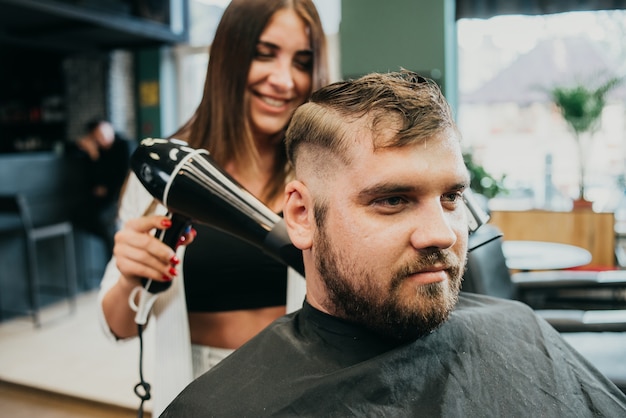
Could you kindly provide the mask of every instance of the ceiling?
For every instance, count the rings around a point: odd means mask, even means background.
[[[188,33],[177,34],[172,31],[169,26],[158,22],[128,15],[116,14],[109,11],[83,7],[56,0],[0,0],[0,48],[32,48],[63,53],[84,52],[98,50],[108,50],[120,48],[129,49],[149,46],[178,43],[186,41]]]

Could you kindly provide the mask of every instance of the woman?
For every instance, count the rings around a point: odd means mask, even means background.
[[[120,218],[126,225],[116,236],[114,254],[103,279],[100,295],[103,317],[108,332],[118,340],[136,336],[135,312],[129,307],[128,298],[143,276],[157,281],[172,280],[172,286],[160,295],[152,311],[156,329],[157,358],[153,415],[157,416],[169,402],[192,378],[189,356],[193,351],[193,375],[197,376],[255,335],[272,321],[285,313],[286,268],[249,245],[206,226],[194,225],[199,235],[190,234],[185,237],[187,246],[180,246],[177,254],[152,236],[151,230],[168,226],[164,208],[156,205],[132,174],[120,205]],[[311,92],[327,83],[325,38],[319,17],[312,0],[233,0],[223,14],[212,45],[203,98],[195,114],[174,136],[187,141],[193,148],[207,148],[214,160],[244,187],[278,214],[282,209],[282,193],[286,180],[291,174],[286,159],[283,142],[284,130],[294,110],[307,99]],[[184,346],[190,340],[193,349]]]

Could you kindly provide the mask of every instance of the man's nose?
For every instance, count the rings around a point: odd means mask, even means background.
[[[451,214],[444,209],[440,203],[424,205],[420,208],[420,212],[416,215],[415,228],[411,236],[411,243],[414,248],[419,249],[434,248],[443,249],[448,248],[456,243],[457,237],[453,228],[452,219]]]

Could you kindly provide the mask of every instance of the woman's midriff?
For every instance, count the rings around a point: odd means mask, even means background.
[[[277,318],[285,314],[286,311],[284,306],[279,306],[248,310],[244,310],[206,313],[196,312],[188,314],[191,338],[191,343],[221,348],[235,349],[238,348],[257,334]]]

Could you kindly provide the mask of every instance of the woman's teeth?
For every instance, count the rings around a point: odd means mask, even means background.
[[[264,96],[262,96],[260,97],[262,101],[271,106],[280,107],[285,105],[286,101],[287,100],[279,100]]]

